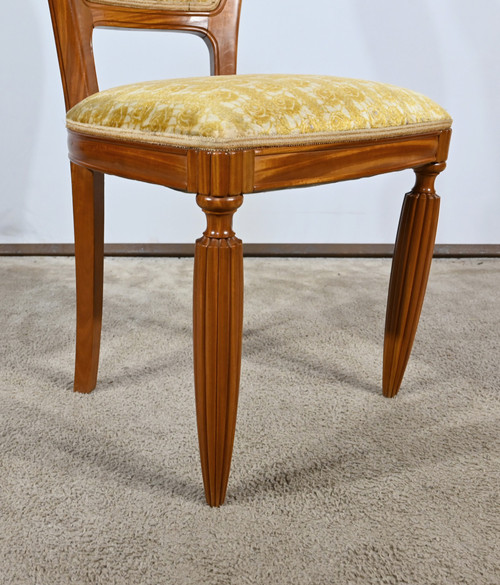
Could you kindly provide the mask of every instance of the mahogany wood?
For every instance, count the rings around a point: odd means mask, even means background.
[[[53,27],[67,111],[83,99],[98,91],[98,85],[92,46],[92,34],[93,28],[92,15],[88,6],[80,0],[49,0],[49,6],[51,13]]]
[[[145,182],[150,182],[193,193],[210,194],[220,196],[334,182],[363,177],[418,167],[437,160],[443,140],[448,139],[449,130],[428,135],[341,144],[308,145],[250,150],[223,151],[219,152],[178,148],[89,136],[70,131],[68,143],[70,159],[91,169]],[[212,184],[216,177],[223,178],[216,190]]]
[[[187,190],[194,193],[222,197],[230,195],[237,195],[253,191],[253,173],[254,155],[253,151],[214,152],[199,150],[190,150],[188,154],[188,165]]]
[[[236,238],[232,228],[232,216],[243,200],[242,196],[218,198],[199,195],[196,200],[207,216],[207,228],[202,238],[197,241],[195,255],[193,317],[195,386],[199,442],[203,478],[207,502],[212,506],[220,506],[225,498],[234,441],[241,360],[243,305],[243,263],[242,242]]]
[[[74,391],[86,393],[91,392],[96,386],[98,367],[102,318],[104,237],[104,175],[89,170],[82,166],[71,164],[72,179],[75,245],[77,315]]]
[[[204,40],[209,50],[211,69],[212,75],[236,74],[238,34],[240,13],[240,0],[222,0],[221,4],[215,10],[208,12],[196,12],[155,10],[107,6],[102,4],[88,3],[92,15],[92,19],[95,27],[109,27],[170,30],[180,30],[195,34]]]
[[[92,36],[94,27],[109,27],[177,30],[195,34],[203,38],[209,49],[211,70],[213,74],[236,74],[238,32],[241,0],[222,0],[218,8],[211,12],[195,12],[136,9],[109,6],[80,0],[48,0],[51,14],[67,110],[88,96],[98,91],[98,84],[92,46]]]
[[[278,149],[256,151],[255,164],[255,191],[264,191],[289,187],[290,185],[301,186],[353,179],[410,168],[435,160],[439,142],[439,135],[428,135],[364,142],[311,147],[289,148],[283,152]]]
[[[208,151],[123,141],[69,132],[69,148],[72,171],[77,291],[77,342],[74,390],[88,393],[96,386],[102,307],[103,228],[103,173],[154,183],[197,194],[197,202],[207,216],[207,229],[195,248],[193,316],[196,405],[201,462],[206,498],[210,505],[219,507],[224,501],[229,473],[235,429],[240,370],[243,299],[242,243],[232,231],[232,217],[246,193],[352,179],[409,168],[416,169],[417,184],[405,198],[397,239],[389,290],[384,353],[383,393],[393,397],[399,389],[416,331],[429,271],[437,222],[439,201],[434,190],[434,178],[445,168],[451,130],[413,136],[357,142]],[[92,47],[92,31],[97,26],[181,30],[202,36],[209,47],[212,74],[232,74],[236,72],[237,41],[241,0],[224,0],[213,12],[189,12],[123,8],[101,5],[88,0],[49,0],[67,109],[98,90]]]
[[[188,171],[188,151],[182,149],[138,143],[128,143],[124,141],[117,141],[78,134],[68,130],[68,143],[69,155],[72,162],[94,170],[127,178],[166,186],[183,191],[187,189]]]
[[[397,235],[388,295],[384,348],[383,371],[383,392],[386,397],[394,397],[400,388],[415,336],[422,307],[431,264],[437,227],[440,200],[434,189],[435,178],[447,165],[442,162],[427,165],[416,169],[416,183],[412,191],[405,196]]]

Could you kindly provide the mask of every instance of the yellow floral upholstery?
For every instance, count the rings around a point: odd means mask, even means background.
[[[166,10],[193,11],[211,11],[216,9],[222,0],[91,0],[95,3],[115,6],[119,6],[137,8],[160,9]]]
[[[67,115],[67,125],[69,129],[88,134],[106,136],[118,139],[200,148],[226,148],[349,141],[424,133],[449,128],[451,124],[450,116],[442,107],[423,95],[387,84],[334,77],[297,75],[234,75],[226,76],[180,79],[140,83],[111,89],[92,95],[75,106]]]

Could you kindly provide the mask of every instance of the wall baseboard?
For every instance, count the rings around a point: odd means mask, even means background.
[[[393,244],[244,244],[244,254],[249,257],[391,257],[393,250]],[[194,244],[105,244],[105,256],[190,257],[194,255]],[[0,244],[0,255],[7,256],[69,256],[74,255],[74,244]],[[500,257],[500,244],[436,244],[434,253],[434,257]]]

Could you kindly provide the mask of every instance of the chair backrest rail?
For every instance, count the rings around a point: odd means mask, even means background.
[[[236,73],[238,35],[241,0],[222,0],[214,10],[208,12],[146,8],[137,8],[88,2],[84,0],[48,0],[50,7],[67,111],[83,99],[99,90],[92,45],[93,29],[97,27],[116,28],[175,30],[195,34],[203,38],[209,50],[211,74],[216,75]]]

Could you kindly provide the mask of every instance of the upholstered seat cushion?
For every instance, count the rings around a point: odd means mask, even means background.
[[[95,3],[115,6],[150,9],[155,9],[175,11],[211,11],[216,9],[222,0],[91,0]]]
[[[449,128],[451,124],[450,116],[442,107],[423,95],[387,84],[334,77],[297,75],[238,75],[170,80],[140,83],[107,90],[88,97],[68,112],[67,125],[69,129],[83,133],[119,139],[197,148],[215,148],[224,149],[261,146],[351,141],[422,133]]]

